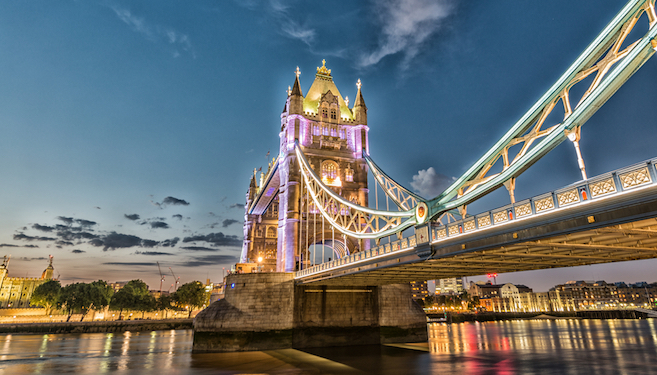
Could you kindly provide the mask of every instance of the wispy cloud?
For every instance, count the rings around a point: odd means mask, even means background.
[[[182,51],[188,53],[195,59],[195,53],[188,35],[179,32],[171,28],[154,24],[146,21],[143,17],[140,17],[132,13],[129,9],[113,6],[112,9],[120,20],[127,24],[131,29],[140,34],[146,39],[155,43],[161,42],[165,43],[174,48],[172,52],[173,57],[179,57]]]
[[[417,174],[412,177],[413,181],[409,184],[417,193],[426,198],[433,198],[445,190],[455,179],[454,177],[449,177],[436,172],[432,166],[426,170],[420,170]]]
[[[273,15],[280,27],[280,31],[286,36],[292,39],[296,39],[301,41],[310,47],[316,36],[316,31],[311,27],[304,23],[299,23],[292,17],[289,6],[282,0],[269,0],[270,14]]]
[[[374,9],[378,16],[381,37],[375,50],[362,56],[359,63],[360,67],[367,67],[376,64],[385,57],[399,53],[403,53],[402,70],[406,70],[415,56],[419,53],[421,46],[439,31],[443,25],[443,21],[454,12],[454,0],[373,0]]]

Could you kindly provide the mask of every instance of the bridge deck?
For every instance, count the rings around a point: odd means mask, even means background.
[[[595,264],[642,259],[657,258],[657,185],[650,185],[641,189],[629,190],[619,194],[519,220],[514,220],[499,226],[460,235],[369,259],[362,260],[309,275],[297,277],[297,282],[330,285],[377,285],[486,274],[493,272],[501,273]]]

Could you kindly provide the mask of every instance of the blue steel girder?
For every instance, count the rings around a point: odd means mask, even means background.
[[[657,50],[657,18],[655,14],[655,0],[631,0],[624,7],[545,94],[529,109],[513,127],[468,170],[441,194],[428,202],[430,209],[430,219],[434,219],[446,211],[466,205],[496,189],[511,179],[516,177],[567,138],[567,134],[576,132]],[[644,15],[649,18],[649,30],[645,35],[622,50],[620,49],[639,18]],[[570,101],[569,90],[576,84],[595,72],[596,75],[591,85],[573,109]],[[543,129],[544,121],[561,100],[564,110],[564,120],[559,124]],[[501,158],[503,162],[503,170],[495,174],[489,174],[490,170]],[[518,144],[523,145],[512,160],[509,155],[509,148]]]
[[[299,161],[300,171],[303,178],[303,190],[312,200],[313,210],[317,210],[337,231],[349,236],[360,239],[374,239],[388,236],[398,233],[407,228],[414,226],[417,222],[415,209],[400,211],[381,211],[358,205],[342,197],[324,184],[311,167],[299,145],[295,141],[295,151]]]
[[[399,209],[406,210],[412,209],[420,202],[426,201],[425,199],[400,185],[385,173],[382,169],[377,166],[369,155],[364,152],[363,155],[375,178],[382,188],[384,192],[395,204]]]

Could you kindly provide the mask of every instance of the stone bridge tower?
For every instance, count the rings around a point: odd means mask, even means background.
[[[324,243],[340,255],[362,250],[369,244],[332,231],[327,222],[323,227],[320,213],[314,214],[312,205],[306,206],[307,199],[301,190],[301,176],[294,148],[295,140],[300,144],[313,169],[326,185],[331,186],[334,191],[350,201],[367,206],[368,197],[367,165],[363,157],[363,150],[368,151],[367,109],[361,91],[361,84],[358,80],[356,99],[350,109],[348,99],[344,100],[333,80],[331,73],[323,61],[322,67],[318,67],[313,82],[305,97],[301,89],[298,67],[293,87],[288,91],[288,97],[281,118],[279,161],[279,205],[277,271],[285,273],[299,268],[299,262],[306,263],[306,249],[314,244]]]

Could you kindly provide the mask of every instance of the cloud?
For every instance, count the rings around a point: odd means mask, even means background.
[[[112,231],[111,233],[100,238],[94,239],[89,242],[94,246],[99,247],[103,247],[103,251],[119,249],[120,248],[128,248],[141,245],[142,239],[136,236],[117,233]]]
[[[174,254],[166,252],[148,251],[136,251],[135,254],[153,256],[167,256],[174,255]]]
[[[299,40],[309,46],[314,40],[316,36],[316,32],[313,28],[309,27],[306,23],[302,24],[293,19],[289,10],[291,8],[279,0],[270,0],[269,2],[270,14],[274,17],[275,21],[281,28],[280,30],[284,36],[294,39]]]
[[[413,180],[410,184],[413,189],[422,196],[428,198],[433,198],[445,190],[455,179],[435,172],[434,168],[432,166],[426,170],[420,170],[417,174],[412,177]]]
[[[127,24],[131,29],[140,34],[148,40],[155,43],[165,43],[173,47],[172,56],[177,57],[181,55],[180,51],[189,52],[195,59],[195,53],[188,35],[179,32],[171,28],[149,23],[145,19],[134,14],[129,10],[124,8],[112,7],[112,9],[120,20]]]
[[[239,221],[234,219],[224,219],[222,223],[222,227],[226,228],[227,227],[233,224],[238,223],[239,223]]]
[[[180,214],[174,214],[176,215],[172,215],[172,218],[179,219],[177,220],[182,220],[183,218],[184,217]]]
[[[9,244],[0,244],[0,248],[5,247],[20,247],[19,245]]]
[[[50,258],[42,257],[19,257],[16,259],[23,261],[28,261],[41,260],[45,260]]]
[[[70,252],[72,253],[78,254],[82,253],[86,253],[86,251],[78,249],[75,249]]]
[[[130,220],[135,221],[139,219],[141,217],[137,214],[124,214],[124,217]]]
[[[190,246],[186,247],[182,247],[180,248],[184,250],[197,251],[219,251],[219,249],[215,248],[211,248],[199,246]]]
[[[74,220],[74,218],[61,216],[58,216],[57,219],[64,222],[69,225],[73,224]]]
[[[169,226],[166,222],[158,221],[152,221],[154,222],[150,222],[150,224],[151,228],[156,229],[165,229],[169,228]]]
[[[174,197],[168,196],[163,200],[162,204],[181,205],[183,205],[188,206],[190,203],[182,199],[179,199]]]
[[[229,264],[234,263],[238,260],[236,256],[224,255],[209,255],[205,256],[192,257],[192,259],[182,263],[182,266],[193,267],[222,264]]]
[[[183,243],[203,241],[213,244],[215,246],[233,246],[237,247],[242,246],[242,240],[234,235],[225,235],[220,232],[215,233],[211,233],[206,235],[197,235],[183,238]]]
[[[48,237],[30,236],[26,235],[23,233],[13,234],[13,238],[14,240],[35,241],[54,241],[57,239],[55,238]]]
[[[229,206],[230,209],[236,208],[243,209],[245,208],[245,205],[244,204],[236,203]]]
[[[386,56],[403,53],[402,70],[407,70],[412,59],[420,52],[421,46],[439,31],[444,20],[454,12],[454,0],[373,0],[374,10],[378,15],[380,30],[380,39],[375,50],[362,56],[359,62],[360,67],[367,67],[376,64]]]
[[[97,223],[93,221],[82,219],[77,219],[70,217],[58,216],[57,219],[61,221],[62,221],[68,225],[72,225],[72,224],[76,223],[82,227],[90,227],[96,225]]]
[[[160,246],[167,247],[173,247],[178,243],[180,239],[177,237],[174,238],[165,240],[160,243]]]
[[[158,265],[156,263],[148,262],[104,262],[103,265],[110,265],[129,266],[154,266]]]
[[[33,224],[32,227],[34,229],[45,232],[51,232],[56,228],[48,226],[37,224]]]

